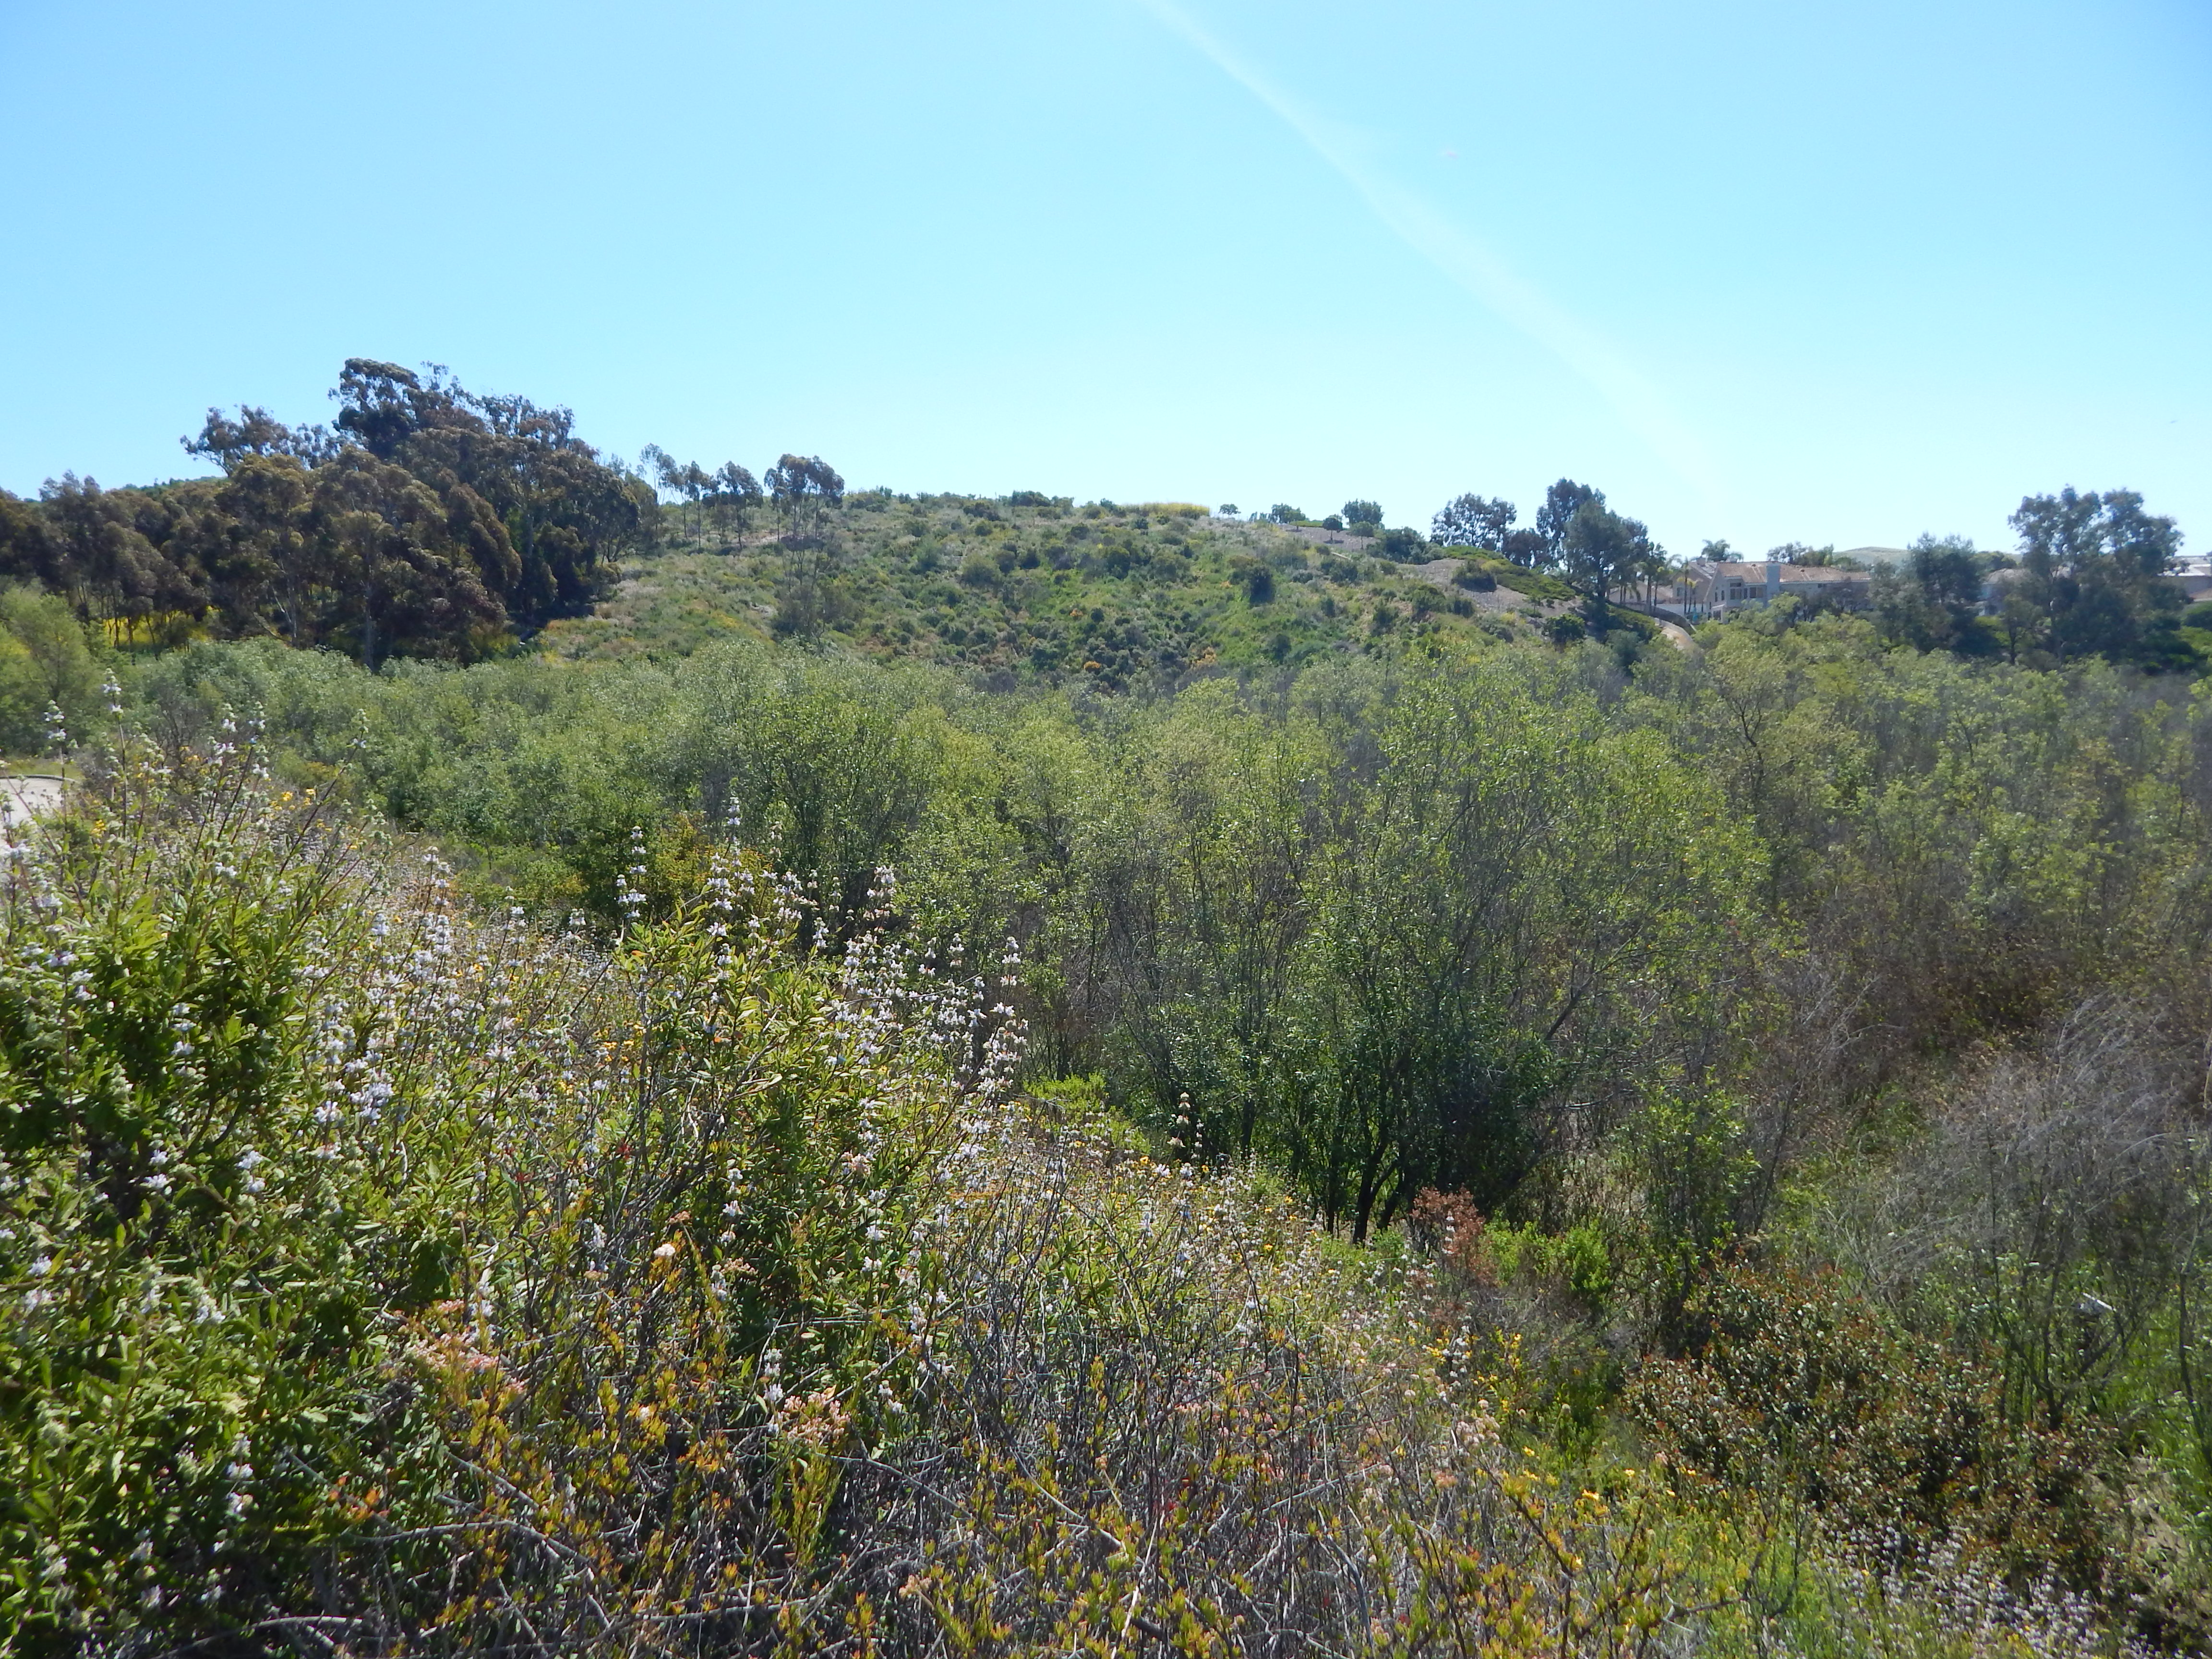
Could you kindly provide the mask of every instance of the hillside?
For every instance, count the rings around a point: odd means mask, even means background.
[[[1600,599],[1659,581],[1677,565],[1648,529],[1589,483],[1557,479],[1526,526],[1513,502],[1463,493],[1432,515],[1433,543],[1361,500],[1317,526],[1286,505],[1243,522],[1189,505],[1085,503],[1025,489],[1001,500],[852,490],[822,458],[785,454],[760,479],[733,461],[711,472],[648,446],[637,471],[581,439],[570,410],[469,390],[446,371],[349,358],[341,370],[332,426],[289,426],[258,407],[212,410],[185,448],[223,475],[112,490],[70,473],[25,501],[0,491],[0,579],[58,596],[119,645],[170,647],[195,638],[268,639],[343,652],[372,670],[391,659],[467,663],[550,653],[556,660],[685,654],[719,637],[774,637],[956,667],[983,686],[1165,690],[1221,673],[1279,672],[1420,640],[1607,637],[1626,662],[1654,630]],[[2069,489],[2020,503],[2021,559],[1929,537],[1879,568],[1866,596],[1884,643],[2054,667],[2089,655],[2166,672],[2199,672],[2205,661],[2184,630],[2179,527],[2128,492]],[[0,663],[0,748],[31,746],[46,703],[82,724],[84,695]],[[1769,553],[1831,556],[1792,544]]]
[[[1456,560],[1413,567],[1376,557],[1357,537],[1213,518],[1193,507],[863,494],[848,495],[834,522],[798,546],[777,526],[719,528],[696,525],[680,506],[662,508],[659,543],[625,557],[619,585],[592,616],[552,623],[538,644],[566,659],[604,659],[644,652],[682,653],[726,635],[826,640],[883,661],[913,657],[966,670],[1002,687],[1085,682],[1106,690],[1172,686],[1209,671],[1296,667],[1394,638],[1473,633],[1504,640],[1542,629],[1562,606],[1494,586],[1482,592],[1454,584]]]

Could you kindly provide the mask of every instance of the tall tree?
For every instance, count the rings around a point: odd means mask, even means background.
[[[820,457],[804,457],[787,453],[769,470],[765,480],[769,495],[787,516],[791,533],[796,535],[810,526],[818,525],[824,511],[842,502],[846,481]]]
[[[235,420],[210,407],[199,436],[179,440],[187,453],[216,462],[228,474],[252,456],[290,455],[312,463],[333,454],[339,441],[323,427],[293,428],[277,421],[264,410],[251,405],[240,405]]]
[[[748,513],[762,505],[765,499],[762,488],[750,470],[734,462],[727,462],[714,474],[714,498],[720,511],[735,519],[738,538],[743,541]]]
[[[703,534],[703,503],[709,501],[718,494],[717,475],[708,472],[697,462],[680,463],[658,445],[648,444],[641,453],[641,461],[653,467],[653,480],[660,491],[678,496],[689,506],[691,532],[695,539]]]
[[[48,587],[60,587],[59,556],[45,515],[32,504],[0,489],[0,579],[33,582]]]
[[[2009,520],[2020,537],[2021,576],[2010,586],[2006,610],[2006,629],[2014,653],[2064,660],[2091,655],[2154,660],[2160,654],[2154,632],[2169,632],[2183,601],[2179,586],[2163,579],[2183,542],[2173,520],[2145,513],[2141,495],[2128,489],[2081,493],[2069,487],[2054,495],[2027,496]]]
[[[349,359],[339,377],[335,427],[288,426],[258,406],[210,410],[198,434],[181,440],[188,453],[219,465],[226,476],[112,492],[73,475],[47,483],[37,505],[0,499],[0,572],[65,592],[85,618],[211,628],[235,636],[271,632],[304,646],[340,641],[373,662],[394,651],[467,656],[500,637],[590,607],[616,575],[615,557],[640,532],[646,486],[574,437],[570,413],[516,397],[472,394],[435,367],[422,374],[370,359]]]
[[[1923,650],[1946,649],[1972,655],[1995,644],[1991,634],[1978,621],[1987,564],[1968,539],[1924,535],[1914,543],[1905,562],[1877,568],[1871,576],[1870,599],[1876,629],[1887,643]]]
[[[398,463],[432,487],[458,515],[475,520],[483,532],[507,544],[514,557],[476,535],[484,579],[518,628],[532,629],[556,616],[580,614],[603,595],[617,571],[616,559],[643,529],[642,506],[636,481],[599,460],[597,451],[574,436],[571,411],[515,396],[471,393],[435,365],[422,376],[393,364],[351,358],[339,377],[337,431],[378,459]],[[477,516],[469,496],[483,501],[489,514]]]
[[[1664,550],[1653,542],[1644,524],[1613,512],[1595,492],[1583,499],[1570,519],[1562,537],[1559,566],[1565,579],[1586,598],[1594,621],[1603,627],[1608,592],[1646,581],[1664,567]]]
[[[1440,545],[1473,548],[1495,552],[1502,551],[1518,514],[1514,504],[1503,499],[1488,499],[1472,494],[1463,494],[1449,503],[1434,516],[1431,540]]]
[[[104,492],[95,480],[66,472],[59,482],[49,480],[40,491],[40,501],[55,549],[55,577],[83,616],[96,619],[141,620],[165,611],[184,611],[197,614],[205,602],[194,572],[166,557],[135,520],[136,491]]]
[[[1533,528],[1523,527],[1510,530],[1502,540],[1499,550],[1510,562],[1532,569],[1541,566],[1547,559],[1547,544],[1541,533]]]
[[[464,658],[477,655],[501,629],[505,617],[482,580],[475,558],[453,535],[446,505],[423,481],[358,447],[349,447],[335,461],[317,470],[313,517],[330,559],[329,580],[345,600],[330,630],[334,642],[352,644],[365,666],[373,670],[394,650]]]
[[[1538,511],[1534,525],[1543,544],[1542,562],[1553,567],[1564,565],[1569,528],[1578,509],[1592,501],[1602,507],[1606,498],[1602,491],[1562,477],[1547,489],[1545,502]]]
[[[269,617],[283,636],[296,647],[319,641],[325,621],[318,594],[329,582],[329,551],[313,524],[314,477],[291,455],[254,452],[233,466],[216,498],[220,510],[216,550],[207,556],[216,606],[235,624],[248,617]]]
[[[693,532],[696,539],[703,534],[703,502],[714,489],[714,476],[695,461],[684,466],[679,488],[692,508]]]

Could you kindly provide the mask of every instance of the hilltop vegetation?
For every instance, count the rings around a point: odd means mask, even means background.
[[[1080,682],[1109,691],[1171,688],[1211,672],[1266,671],[1361,648],[1388,635],[1485,629],[1501,637],[1548,618],[1547,609],[1468,590],[1372,555],[1360,538],[1217,520],[1196,507],[895,495],[847,494],[834,524],[806,535],[695,532],[673,508],[660,547],[630,561],[629,575],[599,617],[556,624],[545,636],[551,650],[570,657],[687,652],[720,635],[838,641],[879,660],[915,657],[975,672],[999,689]]]
[[[636,471],[578,438],[569,410],[469,391],[446,372],[352,358],[340,373],[333,426],[289,426],[254,405],[208,416],[184,448],[225,476],[112,491],[69,473],[28,503],[0,492],[0,576],[59,593],[118,641],[173,645],[194,637],[272,638],[343,651],[373,669],[386,656],[470,662],[530,647],[569,656],[685,652],[728,633],[841,642],[876,656],[915,656],[981,672],[996,687],[1088,677],[1102,690],[1172,687],[1211,672],[1310,662],[1399,634],[1537,628],[1558,641],[1595,635],[1631,656],[1652,629],[1608,597],[1651,590],[1682,567],[1595,486],[1561,477],[1523,528],[1512,502],[1462,494],[1434,514],[1428,538],[1360,499],[1317,522],[1286,502],[1245,520],[1188,504],[1084,503],[1028,489],[999,499],[855,490],[822,458],[785,453],[760,479],[735,461],[711,471],[648,445]],[[1872,609],[1886,643],[2048,667],[2092,655],[2153,669],[2199,671],[2212,638],[2165,574],[2182,544],[2179,529],[2131,492],[2069,489],[2021,502],[2019,559],[1954,538],[1923,537],[1903,565],[1874,572]],[[1790,543],[1769,556],[1826,563],[1837,555]]]
[[[1503,503],[1463,497],[1426,542],[1364,514],[1234,520],[1194,507],[853,492],[818,457],[711,474],[657,457],[668,506],[625,468],[553,445],[627,491],[637,526],[594,555],[592,599],[367,653],[335,597],[317,650],[241,611],[102,615],[89,587],[4,597],[9,719],[88,777],[72,811],[10,848],[0,921],[0,1598],[15,1651],[1173,1653],[1933,1655],[2204,1650],[2212,1632],[2212,1403],[2203,1392],[2212,1159],[2203,1060],[2212,1024],[2212,713],[2194,682],[2076,630],[2014,653],[1899,634],[1909,593],[1863,617],[1781,605],[1661,643],[1540,550],[1651,551],[1595,491],[1561,493],[1525,533]],[[413,422],[382,460],[434,496],[434,458],[501,434],[493,401],[388,376],[346,406]],[[313,507],[334,440],[293,432],[200,489],[206,503],[256,467],[307,479],[301,536],[354,534]],[[2112,494],[2067,520],[2114,558],[2142,541]]]

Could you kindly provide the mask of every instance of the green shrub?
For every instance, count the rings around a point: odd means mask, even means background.
[[[1337,1652],[1505,1658],[1655,1652],[1662,1639],[1747,1654],[1844,1629],[1864,1600],[1818,1548],[1808,1562],[1844,1589],[1768,1611],[1778,1532],[1765,1510],[1686,1477],[1733,1478],[1778,1437],[1745,1410],[1765,1372],[1708,1340],[1684,1378],[1680,1488],[1597,1455],[1613,1379],[1601,1348],[1559,1349],[1540,1376],[1459,1364],[1403,1249],[1354,1249],[1205,1141],[1164,1164],[1109,1114],[1095,1074],[1013,1095],[1021,1034],[999,986],[948,956],[934,973],[891,942],[902,902],[884,876],[840,954],[801,950],[816,908],[802,881],[687,826],[629,837],[611,941],[547,934],[461,902],[442,869],[263,781],[251,750],[179,769],[125,768],[9,859],[0,907],[0,1595],[1,1651],[33,1656],[200,1647],[259,1656],[321,1641],[352,1652],[1034,1654],[1126,1650],[1137,1640],[1224,1655],[1282,1630]],[[1545,1275],[1592,1306],[1620,1296],[1617,1250],[1595,1226],[1485,1232],[1464,1199],[1415,1215],[1470,1283]],[[1878,1450],[1884,1408],[1862,1370],[1805,1396]],[[1795,1328],[1756,1300],[1704,1310],[1739,1343]],[[1537,1407],[1570,1463],[1504,1440]]]
[[[2002,1408],[2002,1379],[1995,1367],[1899,1328],[1829,1275],[1736,1266],[1719,1274],[1690,1305],[1692,1358],[1647,1361],[1629,1392],[1632,1407],[1682,1475],[1749,1493],[1789,1494],[1807,1505],[1834,1532],[1916,1571],[1964,1560],[2021,1590],[2052,1582],[2166,1640],[2198,1641],[2212,1609],[2185,1550],[2157,1524],[2150,1474],[2106,1427],[2085,1423],[2067,1432],[2011,1424]]]
[[[56,735],[50,723],[50,713],[58,714],[63,728],[72,741],[83,742],[107,726],[106,700],[100,690],[105,672],[88,639],[87,632],[64,597],[21,585],[0,588],[0,752],[43,754],[54,749]]]
[[[373,1644],[426,1637],[463,1649],[611,1618],[643,1632],[667,1626],[669,1604],[727,1603],[732,1582],[808,1584],[846,1447],[897,1433],[912,1373],[918,1277],[903,1240],[963,1091],[1003,1088],[968,992],[932,993],[897,957],[859,943],[841,963],[812,966],[793,949],[805,896],[754,863],[714,862],[702,889],[605,957],[459,908],[436,868],[395,884],[370,839],[291,797],[269,800],[240,756],[180,780],[136,769],[17,854],[0,905],[0,1282],[1,1609],[18,1653],[58,1652],[142,1628],[169,1644],[259,1630],[313,1610]]]

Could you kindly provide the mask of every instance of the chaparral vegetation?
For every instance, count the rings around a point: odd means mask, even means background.
[[[1470,494],[1415,532],[1363,500],[1330,514],[854,490],[818,456],[749,470],[600,454],[562,411],[357,360],[331,430],[217,412],[188,447],[222,476],[128,489],[70,477],[1,510],[0,747],[70,784],[58,810],[6,817],[0,873],[0,1655],[1804,1656],[2153,1655],[2212,1646],[2212,700],[2173,526],[2125,489],[2030,498],[2011,552],[1927,538],[1844,604],[1784,597],[1681,629],[1650,598],[1681,569],[1597,489],[1562,479],[1534,517]]]

